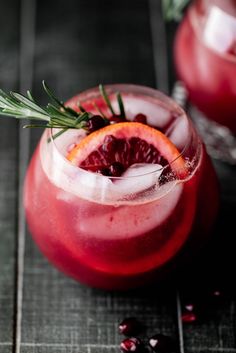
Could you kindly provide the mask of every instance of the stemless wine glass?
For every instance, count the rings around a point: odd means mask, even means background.
[[[25,182],[24,195],[24,202],[28,224],[33,237],[41,250],[54,265],[68,275],[82,282],[92,286],[109,289],[124,289],[142,285],[156,278],[178,258],[188,243],[187,251],[195,251],[207,239],[217,212],[218,204],[218,190],[216,176],[203,144],[185,113],[174,101],[154,89],[140,86],[123,84],[106,86],[106,90],[115,110],[118,109],[114,92],[120,91],[128,119],[132,121],[137,114],[142,113],[147,117],[147,124],[161,130],[179,150],[179,154],[169,164],[162,155],[158,164],[136,164],[132,170],[132,176],[110,177],[88,171],[74,165],[66,158],[68,152],[85,136],[82,130],[69,130],[53,141],[52,136],[55,132],[49,129],[45,130],[29,166]],[[78,110],[78,100],[84,108],[94,110],[94,105],[102,107],[103,102],[98,89],[94,88],[78,95],[67,102],[70,107]],[[168,149],[168,146],[162,146],[162,150]]]
[[[236,82],[235,78],[236,72],[236,0],[196,0],[189,8],[177,32],[175,43],[174,55],[178,74],[180,78],[185,84],[189,93],[190,100],[209,118],[231,129],[231,130],[236,135]]]

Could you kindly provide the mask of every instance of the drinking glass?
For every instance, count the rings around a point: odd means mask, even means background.
[[[84,138],[84,132],[80,130],[69,130],[55,139],[51,137],[57,131],[46,129],[34,153],[27,172],[24,189],[24,203],[27,220],[31,234],[42,252],[55,266],[66,274],[83,283],[96,287],[108,289],[125,289],[142,285],[155,280],[174,267],[185,253],[192,254],[198,250],[208,238],[217,213],[218,203],[218,189],[216,175],[202,142],[185,112],[171,99],[156,90],[141,86],[123,84],[106,86],[106,90],[115,110],[118,109],[115,92],[120,91],[124,104],[127,118],[132,121],[137,114],[145,114],[149,125],[162,131],[177,148],[180,154],[168,163],[162,154],[159,164],[143,164],[134,166],[133,174],[129,176],[111,177],[88,171],[72,164],[66,157],[76,144]],[[67,105],[78,110],[78,102],[89,111],[94,112],[95,107],[105,108],[98,89],[94,88],[77,95],[68,101]],[[184,161],[184,170],[179,170]]]
[[[235,78],[236,68],[236,0],[196,0],[190,6],[179,27],[176,34],[174,48],[174,54],[175,64],[178,76],[187,88],[188,96],[189,99],[197,109],[193,109],[192,114],[195,123],[207,146],[208,150],[212,156],[232,164],[236,164],[236,82]]]
[[[235,78],[236,72],[236,0],[197,0],[192,3],[178,29],[175,41],[174,56],[178,75],[187,87],[190,101],[208,118],[215,121],[221,125],[228,127],[236,135],[236,82]],[[225,130],[221,130],[217,127],[213,126],[217,136],[217,128],[219,132],[219,137],[221,132],[225,134]]]

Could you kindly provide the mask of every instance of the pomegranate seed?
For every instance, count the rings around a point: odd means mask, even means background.
[[[149,345],[153,350],[154,352],[163,353],[170,353],[174,351],[175,351],[175,345],[173,340],[171,337],[161,334],[156,334],[149,339]]]
[[[141,353],[143,350],[143,346],[141,340],[135,337],[130,337],[132,338],[127,338],[122,341],[120,345],[120,348],[122,352],[130,352]]]
[[[135,335],[141,332],[143,328],[143,326],[137,319],[133,317],[131,317],[124,319],[119,325],[119,333],[129,336],[131,335]]]
[[[222,292],[217,289],[214,289],[209,292],[202,301],[201,303],[200,310],[200,314],[201,318],[206,319],[207,317],[207,319],[216,317],[219,308],[223,305],[224,301],[224,297]]]
[[[104,167],[99,169],[98,168],[97,173],[101,174],[105,176],[111,176],[109,168]]]
[[[221,295],[221,292],[218,290],[216,290],[213,292],[213,296],[218,297],[222,296]]]
[[[191,312],[186,312],[182,314],[182,322],[184,323],[188,323],[195,322],[197,319],[197,317],[195,313]]]
[[[110,165],[109,169],[111,177],[112,176],[117,177],[121,176],[121,175],[124,171],[124,166],[119,162],[114,162]]]
[[[211,292],[210,297],[208,300],[208,304],[211,306],[214,311],[223,304],[224,300],[224,293],[217,289],[216,289]]]
[[[145,115],[141,113],[137,114],[134,118],[134,122],[138,122],[140,123],[147,124],[147,119],[146,115]]]
[[[190,312],[192,312],[194,309],[194,305],[192,304],[186,304],[185,307],[186,310]]]
[[[126,121],[126,119],[119,115],[112,115],[109,120],[110,120],[111,125],[112,124]]]
[[[90,131],[88,132],[92,132],[104,127],[105,126],[107,125],[106,121],[99,115],[94,115],[87,121],[86,128]]]

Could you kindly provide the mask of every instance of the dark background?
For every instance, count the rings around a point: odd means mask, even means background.
[[[27,233],[22,206],[22,184],[26,166],[41,132],[37,131],[22,130],[21,124],[14,120],[1,118],[0,131],[0,328],[0,353],[16,352],[27,353],[75,353],[106,353],[119,352],[118,344],[122,340],[117,331],[118,322],[124,317],[137,316],[147,325],[147,335],[161,332],[175,337],[179,347],[176,352],[211,353],[236,353],[235,330],[236,322],[234,285],[235,279],[235,252],[233,244],[236,191],[235,178],[235,168],[218,161],[214,161],[220,181],[221,193],[221,209],[213,239],[192,267],[184,270],[181,277],[158,286],[124,293],[109,293],[85,287],[64,276],[55,269],[43,258]],[[80,91],[104,83],[135,83],[158,88],[170,94],[175,80],[171,49],[176,27],[174,23],[165,24],[162,18],[160,0],[99,0],[38,1],[34,0],[2,0],[0,11],[0,87],[6,90],[25,91],[31,87],[33,94],[43,103],[47,103],[41,87],[41,82],[44,78],[58,95],[65,100]],[[203,318],[194,323],[182,325],[180,318],[186,302],[205,302]],[[220,290],[222,299],[212,308],[213,299],[208,303],[205,298],[216,290]]]

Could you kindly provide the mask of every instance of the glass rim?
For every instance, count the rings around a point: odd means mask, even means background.
[[[167,95],[156,89],[141,85],[131,84],[122,84],[108,84],[104,85],[107,91],[112,90],[112,93],[116,93],[120,89],[124,88],[128,90],[130,89],[131,94],[135,90],[140,90],[140,93],[148,93],[155,98],[159,99],[160,102],[168,108],[168,105],[171,105],[175,110],[179,112],[179,116],[183,117],[187,121],[188,127],[188,131],[190,131],[190,136],[194,135],[194,128],[189,118],[183,108],[176,103],[173,99],[167,96]],[[191,137],[187,142],[179,153],[179,155],[165,165],[152,171],[140,174],[133,176],[109,176],[103,175],[99,173],[94,173],[90,171],[75,165],[68,160],[63,154],[60,150],[53,138],[53,128],[48,128],[49,132],[50,143],[52,143],[55,149],[66,164],[72,168],[78,171],[79,170],[83,173],[88,173],[88,175],[94,174],[98,177],[104,178],[112,180],[121,180],[141,178],[150,175],[163,171],[169,167],[180,158],[183,157],[184,153],[187,149],[191,142]],[[92,93],[100,92],[98,87],[94,87],[83,91],[74,96],[68,100],[65,104],[71,100],[77,97],[82,97]],[[200,138],[198,136],[198,141],[197,145],[200,146],[201,144]],[[186,179],[186,178],[182,179],[176,179],[176,181],[182,181]],[[196,150],[195,154],[198,152]],[[188,169],[188,167],[185,168]]]
[[[236,64],[236,56],[232,54],[225,52],[221,52],[214,48],[208,45],[204,39],[203,39],[201,34],[199,34],[199,25],[197,19],[200,16],[197,14],[196,5],[194,2],[189,8],[186,15],[184,16],[189,16],[189,20],[190,20],[192,26],[198,40],[203,43],[203,44],[206,48],[214,53],[215,53],[221,58],[222,58],[228,62],[235,64]],[[220,9],[228,15],[230,15],[229,13],[223,10],[219,7],[219,9]],[[215,5],[213,6],[217,7],[219,6]],[[204,26],[205,28],[205,24],[204,22]],[[205,17],[205,15],[202,16]],[[236,17],[235,20],[236,22]]]

